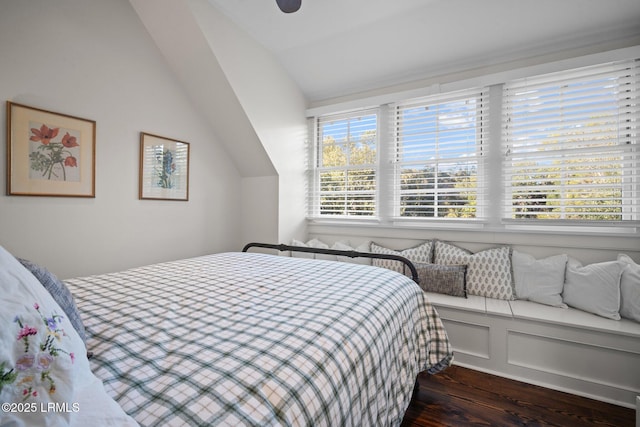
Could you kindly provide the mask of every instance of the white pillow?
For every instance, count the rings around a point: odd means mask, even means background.
[[[35,408],[34,411],[0,411],[0,425],[32,426],[51,425],[85,425],[90,419],[92,425],[137,425],[106,393],[102,384],[91,372],[84,343],[60,307],[38,280],[9,253],[0,246],[0,374],[6,379],[0,387],[0,402],[19,403],[24,407]],[[62,411],[43,411],[49,404],[57,405]],[[90,392],[90,401],[86,398]]]
[[[511,248],[507,246],[493,248],[473,253],[467,250],[442,241],[436,241],[434,263],[448,265],[467,265],[467,294],[478,295],[496,299],[513,300],[515,293],[513,283],[511,260]]]
[[[304,252],[292,251],[291,254],[292,257],[314,259],[315,257],[313,253],[308,252]],[[299,241],[295,239],[292,239],[291,245],[294,246],[305,247],[309,247],[309,245],[303,242]]]
[[[631,319],[640,322],[640,265],[636,264],[627,254],[619,254],[617,259],[626,265],[622,273],[620,289],[621,287],[621,300],[620,313],[621,317]]]
[[[356,247],[351,247],[348,243],[342,242],[335,242],[331,249],[350,251],[355,251],[360,252],[369,253],[371,249],[371,242],[367,241]],[[372,263],[372,258],[361,257],[353,258],[346,256],[337,256],[337,260],[343,262],[347,262],[356,264],[371,265]]]
[[[565,271],[568,258],[566,254],[552,256],[544,259],[537,260],[531,255],[514,250],[512,254],[512,263],[516,293],[517,298],[557,307],[567,308],[567,305],[562,302],[562,294],[565,277]]]
[[[313,239],[307,242],[307,245],[312,248],[325,249],[329,249],[329,245],[319,240],[320,239]],[[335,255],[321,254],[313,254],[315,255],[315,259],[321,259],[335,261],[338,259]]]
[[[564,302],[570,306],[604,317],[620,321],[620,281],[624,264],[616,261],[603,262],[582,266],[580,262],[572,258],[568,259],[565,282],[562,296]]]
[[[320,259],[330,260],[334,261],[338,258],[334,255],[322,254],[307,252],[292,251],[291,256],[299,258]],[[311,239],[306,243],[293,239],[291,245],[296,246],[324,249],[329,249],[329,246],[325,243],[317,239]]]

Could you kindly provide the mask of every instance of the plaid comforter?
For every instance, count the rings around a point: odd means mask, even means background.
[[[437,372],[450,364],[452,352],[442,323],[418,286],[403,275],[379,268],[347,263],[293,258],[255,253],[223,253],[66,281],[83,316],[88,335],[87,348],[94,353],[91,366],[111,396],[142,425],[237,426],[384,426],[399,425],[408,406],[416,376],[421,371]]]

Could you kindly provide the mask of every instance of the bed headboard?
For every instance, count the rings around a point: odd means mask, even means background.
[[[351,250],[341,250],[320,248],[297,246],[281,244],[273,244],[252,242],[245,245],[241,252],[247,252],[250,248],[255,247],[268,249],[272,249],[280,251],[307,252],[312,253],[329,255],[344,256],[352,258],[360,257],[380,259],[393,260],[404,263],[409,269],[413,280],[417,283],[419,283],[418,273],[416,268],[411,261],[404,257],[398,255],[373,253],[367,252],[362,252]]]

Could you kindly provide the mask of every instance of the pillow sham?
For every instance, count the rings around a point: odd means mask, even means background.
[[[348,244],[343,242],[337,242],[331,247],[337,250],[354,251],[368,253],[371,251],[371,242],[367,241],[354,248]],[[372,259],[363,257],[353,258],[346,256],[337,256],[337,260],[343,262],[347,262],[357,264],[368,265],[372,265]]]
[[[314,259],[315,257],[316,256],[312,253],[308,252],[304,252],[292,251],[291,254],[292,257],[301,258]],[[294,239],[292,239],[291,245],[294,246],[305,247],[309,247],[309,245],[308,244],[298,240]]]
[[[418,273],[419,285],[424,291],[445,294],[453,296],[467,298],[466,283],[465,279],[467,267],[466,265],[441,265],[425,263],[414,263]]]
[[[596,263],[585,266],[573,258],[568,259],[565,282],[562,296],[565,303],[572,307],[614,320],[620,320],[620,280],[624,266],[623,262],[613,261]]]
[[[566,266],[568,258],[566,254],[557,255],[537,260],[531,255],[514,250],[512,254],[512,263],[516,294],[517,299],[528,300],[547,305],[558,307],[567,308],[567,305],[563,303],[562,294],[564,283]]]
[[[621,278],[620,289],[621,294],[620,315],[622,317],[640,322],[640,265],[636,264],[627,254],[619,254],[617,260],[625,265]]]
[[[435,251],[434,263],[446,265],[467,265],[466,282],[468,294],[507,300],[513,300],[515,295],[511,267],[511,248],[507,246],[488,249],[475,253],[448,243],[440,241],[435,241]]]
[[[37,279],[0,245],[0,347],[0,401],[4,403],[18,403],[25,407],[36,408],[36,411],[0,411],[0,425],[34,426],[99,424],[128,426],[137,425],[106,393],[101,383],[91,372],[84,344],[58,304]],[[63,411],[43,411],[39,409],[51,405],[66,409]]]
[[[329,249],[329,245],[319,240],[314,238],[307,242],[307,246],[308,246],[312,248],[325,249]],[[335,261],[338,258],[334,255],[322,254],[318,253],[314,254],[315,259],[322,259]]]
[[[393,250],[371,242],[371,252],[378,254],[397,255],[402,256],[415,263],[431,263],[432,259],[433,245],[432,241],[428,241],[412,248],[401,250]],[[373,258],[372,265],[392,270],[406,275],[410,277],[411,273],[404,263],[399,261]]]
[[[320,259],[330,260],[334,261],[338,258],[334,255],[323,254],[307,252],[292,251],[291,256],[299,258]],[[329,246],[325,243],[315,238],[310,240],[306,243],[293,239],[291,245],[296,246],[323,249],[329,249]]]
[[[62,309],[74,328],[78,333],[83,342],[86,342],[86,332],[78,309],[73,296],[65,284],[58,279],[55,275],[45,268],[25,259],[16,258],[22,265],[33,274],[49,293]]]

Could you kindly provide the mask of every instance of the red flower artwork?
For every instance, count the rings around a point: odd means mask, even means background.
[[[52,141],[59,135],[60,128],[49,126],[43,123],[40,128],[32,127],[31,132],[30,141],[41,142],[36,149],[31,151],[29,155],[31,170],[41,173],[41,178],[49,180],[67,180],[67,174],[66,167],[78,167],[78,161],[76,156],[69,150],[80,146],[76,136],[73,136],[67,131],[59,142]]]
[[[70,136],[70,133],[69,135],[68,131],[62,139],[62,143],[64,147],[70,148],[75,147],[80,145],[76,142],[76,137]]]
[[[31,141],[41,141],[44,145],[48,145],[51,141],[51,139],[55,138],[59,132],[59,128],[50,128],[43,123],[40,129],[32,128],[31,131],[34,134],[30,138]]]

